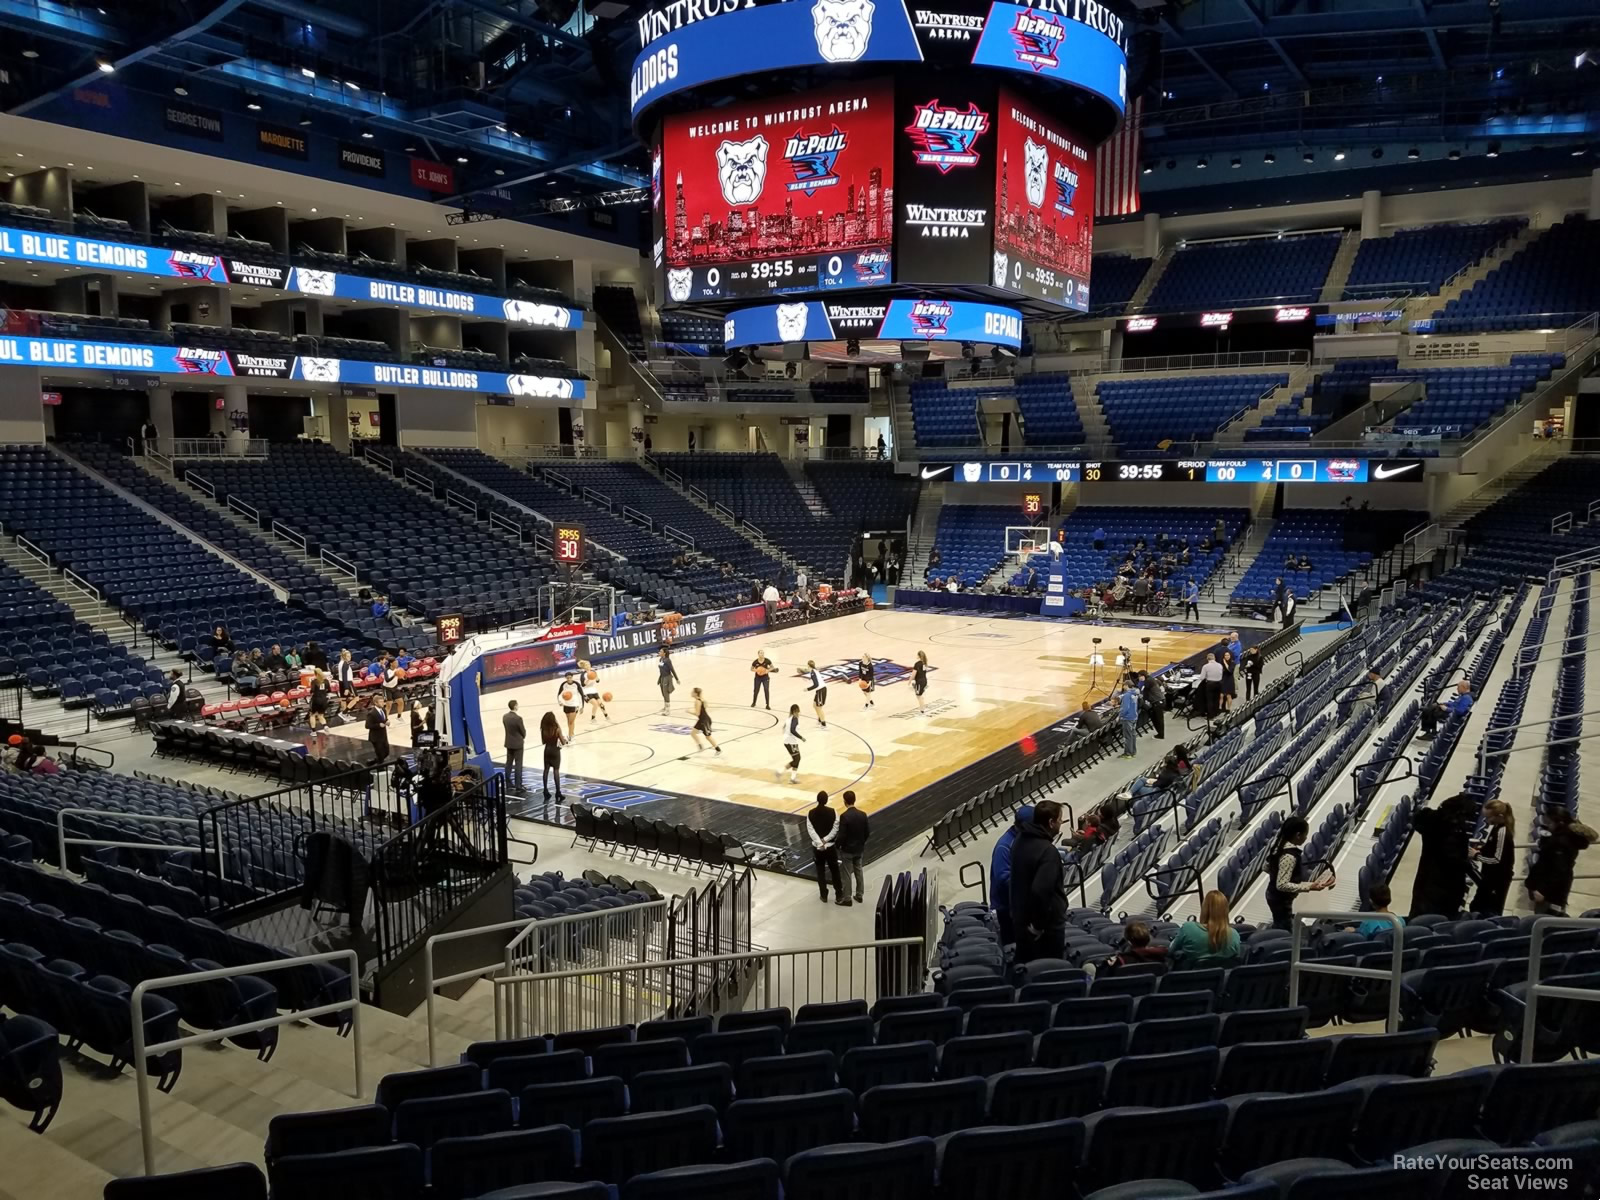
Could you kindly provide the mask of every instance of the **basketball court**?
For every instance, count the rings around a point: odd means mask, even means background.
[[[800,822],[819,791],[855,790],[860,807],[873,815],[872,858],[926,832],[934,819],[978,790],[971,771],[1010,771],[1067,734],[1056,728],[1085,698],[1104,699],[1118,671],[1089,661],[1097,649],[1112,664],[1120,645],[1131,649],[1133,665],[1151,668],[1183,662],[1216,646],[1228,631],[882,610],[685,648],[672,655],[680,681],[664,716],[654,655],[599,668],[601,689],[612,693],[609,721],[580,714],[575,741],[563,751],[563,795],[659,819],[733,834],[752,847],[771,848],[791,872],[810,868],[810,847]],[[523,816],[558,823],[568,819],[566,807],[545,804],[539,778],[542,759],[535,732],[544,711],[559,712],[557,678],[492,691],[481,698],[483,725],[499,760],[501,717],[514,698],[529,728]],[[689,734],[691,689],[701,687],[722,753],[697,749]],[[790,784],[780,724],[791,704],[800,704],[803,749],[798,783]],[[751,707],[752,665],[758,649],[772,659],[771,708]],[[826,729],[814,717],[804,675],[811,659],[827,681]],[[909,680],[918,649],[929,655],[926,714],[919,713]],[[856,663],[865,652],[873,656],[878,684],[871,710],[855,682]]]

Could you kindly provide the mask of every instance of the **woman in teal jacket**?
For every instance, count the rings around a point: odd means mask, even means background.
[[[1232,966],[1241,958],[1240,936],[1230,923],[1228,901],[1224,893],[1214,890],[1205,894],[1199,921],[1188,920],[1169,941],[1168,962],[1174,970]]]

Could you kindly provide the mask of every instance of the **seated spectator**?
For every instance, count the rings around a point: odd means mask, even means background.
[[[1369,896],[1374,913],[1389,915],[1392,897],[1390,887],[1383,883],[1375,883],[1370,887]],[[1356,926],[1356,932],[1363,938],[1372,939],[1392,930],[1392,926],[1387,920],[1369,919]],[[1403,926],[1406,919],[1396,916]]]
[[[1105,843],[1115,838],[1119,828],[1119,822],[1113,813],[1102,806],[1090,810],[1080,817],[1076,829],[1066,842],[1066,846],[1069,850],[1077,852]]]
[[[1098,527],[1093,531],[1092,538],[1092,548],[1098,551],[1105,549],[1107,535],[1103,528]]]
[[[942,564],[942,554],[936,545],[930,552],[928,564],[929,568],[939,568]]]
[[[283,657],[285,668],[293,670],[299,670],[303,663],[303,656],[298,647],[292,647],[284,653]]]
[[[1312,564],[1305,553],[1301,553],[1298,560],[1297,567],[1299,571],[1309,571],[1313,569]]]
[[[1473,702],[1469,681],[1461,680],[1457,685],[1455,692],[1448,700],[1442,700],[1423,710],[1420,721],[1421,729],[1420,736],[1426,739],[1433,738],[1436,734],[1438,724],[1449,715],[1463,715],[1471,709]]]
[[[402,671],[408,670],[417,664],[418,660],[407,650],[402,650],[399,654],[397,660],[397,664]]]
[[[266,669],[275,671],[286,669],[286,661],[280,645],[275,643],[271,647],[263,662]]]
[[[371,615],[377,619],[386,619],[390,613],[390,607],[385,596],[375,595],[370,609]]]
[[[1089,699],[1081,700],[1078,720],[1079,728],[1087,732],[1091,732],[1102,728],[1104,724],[1104,718]]]
[[[1284,571],[1295,571],[1297,568],[1297,559],[1291,551],[1286,557],[1284,563]]]
[[[1101,966],[1100,971],[1113,971],[1119,967],[1132,963],[1147,962],[1166,962],[1169,948],[1152,942],[1150,927],[1144,921],[1132,921],[1124,929],[1124,947],[1114,956]]]
[[[947,583],[946,590],[950,593],[957,593],[961,590],[959,581],[956,576],[951,576]]]
[[[363,663],[360,673],[370,679],[380,679],[384,673],[384,666],[381,660],[368,661]]]
[[[233,649],[233,642],[224,624],[217,624],[214,629],[210,641],[213,651],[217,654],[231,653]]]
[[[1204,897],[1199,921],[1188,920],[1172,938],[1168,947],[1168,959],[1174,969],[1188,969],[1232,966],[1240,959],[1240,937],[1230,922],[1227,896],[1221,891],[1211,890]]]
[[[1188,760],[1188,752],[1184,746],[1180,745],[1164,757],[1156,776],[1139,779],[1128,794],[1134,802],[1146,795],[1162,793],[1178,785],[1189,777],[1192,767]]]
[[[54,776],[62,774],[61,768],[57,762],[41,751],[31,765],[29,769],[31,774],[43,776]]]

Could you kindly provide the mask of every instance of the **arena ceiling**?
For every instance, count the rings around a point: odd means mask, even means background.
[[[629,129],[627,95],[642,0],[66,0],[0,0],[0,101],[12,113],[38,115],[56,99],[114,70],[119,86],[165,96],[178,92],[201,102],[291,124],[328,126],[387,148],[456,163],[463,193],[499,188],[521,204],[635,187],[646,179],[649,164]],[[1214,167],[1267,167],[1311,197],[1351,188],[1354,171],[1391,171],[1408,160],[1448,172],[1463,155],[1478,177],[1592,169],[1600,114],[1600,4],[1581,0],[1121,0],[1131,34],[1131,92],[1143,85],[1146,183],[1181,208],[1181,193],[1219,185]]]

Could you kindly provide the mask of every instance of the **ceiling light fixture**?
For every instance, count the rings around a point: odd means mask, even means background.
[[[1497,158],[1500,153],[1500,142],[1490,142],[1487,147],[1486,152],[1487,157],[1492,158]]]
[[[458,155],[455,161],[459,164],[466,164],[469,160],[468,156],[464,155]]]
[[[1269,151],[1264,154],[1263,159],[1264,164],[1271,165],[1275,164],[1276,160],[1275,153]]]
[[[301,76],[314,80],[317,78],[317,74],[313,69],[302,67],[300,70]]]
[[[1206,169],[1208,166],[1208,159],[1203,156],[1196,161],[1196,169]]]
[[[101,55],[95,57],[95,64],[99,71],[105,74],[113,74],[117,69],[115,63],[107,57]]]
[[[22,51],[22,57],[31,60],[36,59],[40,57],[40,52],[30,47]]]
[[[252,97],[247,99],[246,106],[248,110],[258,112],[262,110],[262,104],[256,98]]]
[[[298,123],[302,126],[310,126],[313,122],[313,118],[310,112],[304,112],[300,117]]]
[[[180,86],[175,86],[173,90],[175,94],[181,97],[186,97],[189,93],[186,87],[179,85]]]
[[[1240,168],[1242,165],[1242,159],[1239,157],[1232,157],[1230,164],[1231,168],[1236,169]]]
[[[361,139],[372,140],[375,136],[374,131],[368,128],[363,128],[360,133]]]
[[[1345,160],[1346,156],[1345,150],[1341,148],[1336,150],[1333,156],[1334,162],[1340,162]]]
[[[1458,161],[1461,157],[1461,150],[1452,148],[1448,153],[1448,157],[1450,161]]]
[[[1413,147],[1408,150],[1407,155],[1408,159],[1414,161],[1420,159],[1420,149]]]
[[[1154,171],[1154,166],[1153,162],[1147,161],[1143,164],[1142,173],[1146,175],[1150,174]]]

